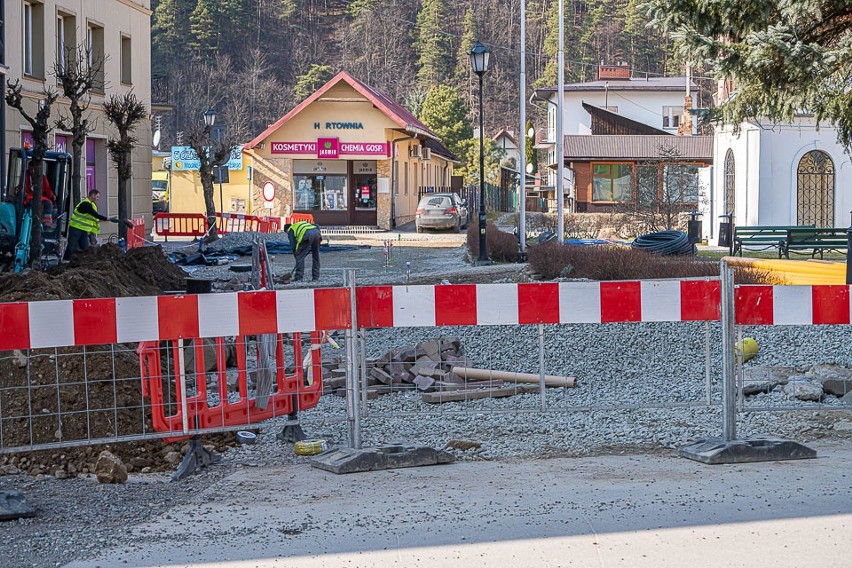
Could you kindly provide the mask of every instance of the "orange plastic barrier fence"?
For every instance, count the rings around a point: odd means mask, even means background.
[[[203,214],[197,213],[157,213],[154,217],[154,233],[163,237],[167,240],[169,236],[185,236],[200,237],[206,234],[208,229],[207,220]]]
[[[259,223],[259,227],[258,229],[260,233],[275,233],[281,231],[281,217],[261,217]]]
[[[187,431],[246,425],[316,407],[322,393],[322,371],[321,332],[312,332],[310,338],[307,365],[303,354],[301,333],[275,335],[274,384],[270,385],[269,396],[261,399],[249,396],[250,373],[256,389],[259,372],[249,373],[247,352],[248,336],[236,337],[236,371],[237,398],[230,391],[226,364],[227,354],[224,338],[174,340],[167,342],[141,342],[136,350],[140,360],[143,396],[150,399],[153,425],[158,432],[176,434],[166,440],[178,440],[190,437],[184,429],[184,405],[186,409]],[[293,350],[293,373],[286,372],[284,361],[285,343],[291,343]],[[217,383],[215,402],[208,400],[207,376],[214,376]],[[194,356],[194,369],[179,369],[189,349]],[[215,363],[205,360],[205,351],[210,358],[210,340],[214,343]],[[180,372],[184,372],[186,390],[195,394],[185,394],[181,388]],[[306,369],[309,369],[311,381],[306,381]],[[216,369],[208,375],[206,371],[211,368]],[[164,359],[168,362],[164,370]]]
[[[258,217],[249,215],[225,213],[224,216],[218,212],[216,216],[220,234],[225,234],[241,232],[255,232],[259,230],[260,219]]]
[[[306,221],[314,224],[314,218],[312,214],[304,213],[294,213],[287,217],[285,223],[292,224],[301,221]]]
[[[145,244],[145,221],[143,217],[131,219],[131,221],[133,228],[128,230],[127,237],[127,242],[126,246],[127,250],[139,247],[143,247]]]

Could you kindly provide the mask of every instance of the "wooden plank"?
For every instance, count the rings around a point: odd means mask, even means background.
[[[518,385],[518,386],[489,389],[471,389],[447,392],[438,392],[424,393],[421,395],[423,402],[432,404],[450,402],[457,402],[487,398],[497,398],[511,396],[518,394],[537,393],[539,389],[538,385]]]

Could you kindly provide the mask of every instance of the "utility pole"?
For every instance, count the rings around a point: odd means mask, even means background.
[[[520,55],[519,104],[520,127],[516,138],[519,149],[519,178],[520,182],[519,193],[519,227],[520,261],[524,261],[526,257],[526,224],[525,220],[526,210],[526,193],[525,189],[526,183],[526,111],[525,107],[526,101],[526,67],[525,63],[526,53],[525,48],[526,38],[526,0],[521,0],[520,11],[521,16],[520,25]]]
[[[556,139],[556,149],[557,177],[556,181],[557,203],[557,234],[559,244],[563,244],[565,239],[564,228],[564,138],[564,48],[564,0],[558,0],[558,69],[557,92]]]

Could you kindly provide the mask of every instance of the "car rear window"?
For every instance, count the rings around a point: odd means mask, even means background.
[[[421,204],[421,206],[440,207],[448,207],[451,205],[450,198],[446,196],[435,196],[437,197],[425,198]]]

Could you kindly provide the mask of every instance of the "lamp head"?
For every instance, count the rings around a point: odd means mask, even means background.
[[[469,53],[472,68],[475,74],[481,75],[488,71],[489,57],[492,50],[477,41]]]
[[[211,127],[214,125],[216,116],[215,112],[212,108],[208,108],[203,114],[204,122],[206,127]]]

